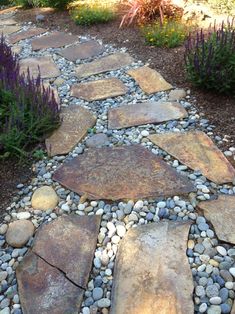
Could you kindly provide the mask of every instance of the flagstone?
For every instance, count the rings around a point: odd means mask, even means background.
[[[146,66],[144,66],[139,68],[130,70],[126,73],[129,75],[135,80],[140,87],[145,93],[150,94],[162,91],[165,91],[173,88],[172,85],[167,82],[161,75],[161,74],[154,70]]]
[[[178,103],[174,102],[166,102],[161,101],[157,102],[147,102],[128,105],[110,109],[108,113],[108,129],[119,129],[128,127],[141,125],[151,123],[159,123],[171,120],[180,119],[187,117],[187,113],[183,106]]]
[[[63,273],[58,270],[30,251],[24,258],[16,270],[16,274],[21,305],[22,307],[23,313],[30,314],[32,313],[37,314],[41,314],[78,313],[83,298],[84,290],[78,287],[65,277]]]
[[[96,121],[96,117],[88,110],[80,106],[73,105],[67,108],[63,108],[61,112],[62,122],[61,126],[46,140],[46,145],[47,151],[50,156],[65,154],[69,153],[81,140],[87,133],[88,129],[93,127]]]
[[[81,216],[75,215],[64,216],[60,217],[49,224],[44,224],[38,231],[36,235],[32,251],[51,265],[62,271],[66,276],[70,280],[77,285],[85,289],[89,278],[89,274],[91,269],[98,236],[101,216],[96,215],[90,216]]]
[[[59,32],[53,32],[52,34],[38,38],[34,39],[31,43],[33,51],[34,50],[38,50],[50,48],[57,48],[72,44],[78,41],[79,40],[77,36],[71,35],[65,33]]]
[[[234,301],[232,309],[231,314],[235,314],[235,303]]]
[[[114,53],[116,54],[109,55],[89,63],[79,65],[76,69],[76,75],[80,78],[88,77],[92,75],[99,74],[105,72],[116,70],[131,64],[134,60],[128,53]]]
[[[97,56],[103,52],[104,50],[103,46],[98,43],[98,41],[93,40],[89,40],[89,41],[66,48],[62,50],[59,54],[63,57],[69,60],[74,62],[79,59],[81,60],[84,59],[90,58],[96,56]]]
[[[110,78],[106,79],[94,81],[73,85],[71,89],[71,96],[78,97],[76,98],[81,98],[87,101],[103,100],[103,99],[124,95],[128,91],[127,87],[122,83],[122,81],[116,78]]]
[[[15,25],[17,24],[17,21],[13,20],[15,19],[8,18],[10,19],[0,19],[0,26],[4,26]]]
[[[125,313],[132,314],[142,313],[147,314],[154,314],[158,313],[165,314],[194,314],[194,308],[192,296],[194,287],[192,275],[186,254],[188,235],[190,227],[190,222],[176,222],[162,221],[164,222],[154,223],[129,229],[123,240],[121,241],[117,255],[114,272],[114,277],[112,291],[112,303],[111,314],[121,314]]]
[[[31,28],[27,30],[24,30],[16,34],[10,35],[8,39],[11,44],[14,44],[19,41],[22,40],[36,36],[46,32],[48,30],[41,28]]]
[[[106,199],[110,200],[131,199],[141,199],[149,197],[159,197],[186,194],[194,190],[193,186],[189,179],[179,174],[171,167],[160,158],[141,146],[142,145],[134,145],[132,146],[93,148],[91,148],[81,155],[73,159],[62,166],[54,173],[53,179],[57,181],[64,186],[81,195],[85,195],[90,199]]]
[[[40,74],[42,79],[56,77],[60,75],[60,71],[57,67],[52,58],[48,56],[44,56],[46,57],[28,58],[20,60],[20,72],[23,73],[27,73],[28,68],[29,68],[31,76],[35,78],[38,76],[39,72],[39,67],[40,69]]]
[[[174,133],[172,132],[164,134],[160,134],[150,135],[149,138],[152,142],[164,150],[184,164],[190,168],[194,170],[200,170],[204,176],[215,183],[220,184],[231,182],[235,179],[235,170],[219,149],[215,145],[212,141],[206,134],[201,131],[191,131],[183,133]]]
[[[218,237],[222,241],[229,242],[235,245],[235,235],[234,231],[235,221],[235,196],[229,195],[218,195],[218,199],[207,201],[200,202],[197,207],[202,210],[205,216],[212,224]]]
[[[11,26],[5,26],[1,27],[0,25],[0,35],[4,34],[3,35],[5,36],[15,33],[21,30],[22,28],[21,26],[15,25],[17,26],[13,25],[14,26],[9,25]]]

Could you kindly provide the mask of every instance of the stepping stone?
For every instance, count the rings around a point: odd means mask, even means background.
[[[165,81],[165,80],[161,75],[161,74],[154,70],[146,66],[141,67],[136,69],[130,70],[126,73],[129,75],[138,83],[140,87],[146,94],[150,94],[162,91],[165,91],[173,88],[172,85]]]
[[[75,284],[84,289],[86,288],[92,264],[98,236],[101,217],[97,215],[87,216],[70,215],[60,217],[49,224],[44,224],[38,231],[35,238],[34,245],[32,251],[52,266],[63,272],[67,278]]]
[[[59,70],[51,57],[40,57],[36,58],[28,58],[20,60],[20,72],[23,73],[27,73],[28,69],[29,68],[31,76],[35,78],[37,78],[39,71],[38,67],[40,68],[40,72],[42,80],[43,79],[48,78],[52,78],[56,77],[60,75],[60,70]]]
[[[179,174],[171,167],[160,158],[141,146],[142,145],[132,145],[134,146],[111,147],[107,147],[90,149],[81,155],[73,159],[62,166],[54,173],[53,179],[59,182],[64,186],[72,190],[81,195],[85,194],[88,199],[105,199],[110,200],[131,199],[135,200],[150,197],[168,196],[186,194],[194,190],[193,186],[189,179]]]
[[[166,222],[154,223],[130,229],[129,230],[120,244],[115,265],[112,292],[112,302],[111,314],[121,314],[125,313],[132,314],[142,313],[151,314],[194,314],[194,306],[192,297],[193,287],[193,279],[186,255],[188,234],[189,233],[190,223],[178,222]]]
[[[202,210],[205,216],[212,224],[218,237],[222,241],[228,242],[234,244],[235,244],[235,235],[234,231],[235,221],[235,196],[229,195],[219,195],[218,199],[214,200],[200,202],[197,207]]]
[[[15,25],[18,23],[13,19],[0,19],[0,26],[6,26]]]
[[[231,314],[235,314],[235,303],[234,301],[232,309]]]
[[[108,113],[108,129],[119,129],[128,127],[141,125],[151,123],[159,123],[171,120],[180,119],[187,117],[187,113],[183,106],[178,103],[166,102],[158,101],[160,102],[147,102],[128,105],[123,106],[116,108],[110,109]]]
[[[63,49],[59,54],[63,57],[69,60],[74,62],[79,59],[81,60],[84,59],[90,58],[96,56],[97,56],[103,52],[104,50],[103,46],[98,43],[98,42],[94,40],[91,40],[80,44]]]
[[[109,142],[109,140],[106,134],[102,133],[98,133],[100,134],[96,134],[86,140],[86,146],[91,148],[92,147],[99,147],[107,145]]]
[[[50,156],[60,155],[69,153],[81,140],[87,133],[87,130],[95,125],[96,121],[96,117],[88,110],[80,106],[70,106],[67,108],[63,108],[61,112],[62,122],[61,126],[46,140],[46,145],[47,151]]]
[[[20,301],[22,307],[23,313],[46,314],[78,313],[83,298],[84,290],[74,284],[66,278],[64,274],[54,267],[53,267],[32,252],[29,252],[24,258],[16,270],[16,274],[17,278]]]
[[[123,95],[127,93],[128,89],[119,79],[115,78],[108,78],[110,79],[106,79],[88,82],[75,85],[72,86],[71,91],[71,96],[72,96],[83,99],[87,101],[91,101],[102,100],[109,98]]]
[[[23,220],[18,220],[11,223],[9,225],[6,235],[6,242],[13,247],[20,248],[24,246],[29,240],[33,235],[34,233],[35,228],[32,222],[28,220],[22,219]]]
[[[116,53],[99,59],[92,62],[80,65],[76,68],[76,74],[79,78],[83,78],[88,77],[92,75],[98,74],[110,71],[116,70],[131,64],[134,60],[128,53]]]
[[[210,138],[204,133],[200,131],[192,131],[184,133],[171,133],[151,135],[150,134],[149,138],[152,142],[161,148],[184,164],[190,168],[194,170],[200,170],[202,174],[210,180],[218,184],[221,184],[231,182],[235,179],[235,170],[228,161],[222,153],[214,144]]]
[[[15,33],[21,30],[23,28],[20,26],[9,26],[1,27],[0,25],[0,35],[4,34],[3,35],[5,36]]]
[[[46,32],[48,30],[41,28],[31,28],[25,31],[22,31],[16,34],[9,36],[9,38],[8,39],[11,44],[14,44],[19,41],[22,40],[33,37]]]
[[[65,33],[59,32],[55,32],[49,35],[34,39],[31,43],[32,45],[32,49],[34,50],[38,50],[52,48],[57,48],[72,44],[75,42],[77,42],[79,40],[77,36],[71,35]]]

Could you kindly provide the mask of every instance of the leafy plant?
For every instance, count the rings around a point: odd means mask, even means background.
[[[70,1],[71,0],[14,0],[14,2],[18,5],[20,5],[24,7],[50,7],[59,9],[63,9],[67,7],[67,6]]]
[[[158,21],[152,24],[145,26],[144,25],[141,29],[147,43],[148,44],[160,47],[174,48],[183,44],[186,38],[189,33],[189,27],[188,27],[179,20],[169,19],[165,19],[162,24]]]
[[[55,99],[53,92],[49,87],[46,90],[39,75],[36,79],[32,78],[29,72],[25,75],[20,74],[18,58],[13,54],[11,50],[6,44],[3,35],[0,41],[0,154],[7,153],[18,156],[27,155],[26,150],[31,145],[39,141],[59,126],[60,122],[59,111],[59,106]]]
[[[190,35],[186,43],[185,62],[188,77],[194,85],[211,90],[215,90],[220,93],[235,93],[235,31],[233,22],[225,24],[223,23],[218,29],[215,25],[214,29],[207,34],[202,31],[197,33],[196,36]]]
[[[45,152],[41,149],[35,149],[32,155],[34,158],[40,160],[44,158],[45,156]]]

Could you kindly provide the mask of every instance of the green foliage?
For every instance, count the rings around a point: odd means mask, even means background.
[[[20,5],[24,7],[50,7],[60,9],[65,9],[70,1],[71,0],[14,0],[14,2],[18,5]]]
[[[32,155],[35,159],[40,160],[44,158],[45,156],[45,152],[41,149],[36,149],[33,153],[33,155]]]
[[[154,45],[154,46],[172,48],[179,46],[183,44],[186,38],[189,33],[189,29],[186,25],[179,21],[171,19],[165,19],[163,23],[159,21],[156,22],[152,24],[146,26],[142,26],[141,28],[147,44]]]

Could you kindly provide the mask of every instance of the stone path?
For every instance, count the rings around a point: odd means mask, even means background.
[[[235,195],[234,169],[217,146],[222,140],[214,134],[212,125],[192,106],[189,92],[176,89],[157,72],[129,55],[125,49],[118,50],[93,38],[86,38],[59,32],[52,32],[29,25],[15,25],[14,17],[8,15],[2,18],[0,13],[0,27],[13,49],[19,53],[21,71],[26,72],[28,68],[34,77],[39,73],[38,65],[45,85],[53,88],[61,104],[62,125],[46,141],[48,156],[34,165],[35,176],[29,185],[18,184],[18,195],[14,198],[0,227],[0,314],[41,313],[63,314],[68,313],[93,314],[124,313],[169,314],[204,313],[213,314],[234,313],[235,277],[234,201]],[[225,155],[233,156],[235,148],[231,148]]]

